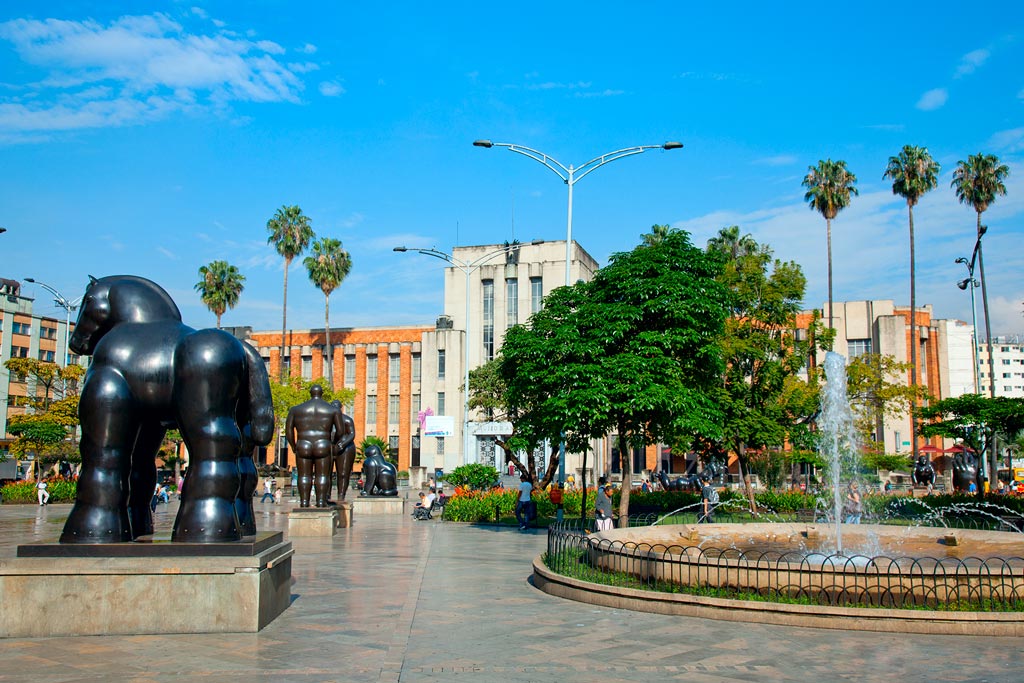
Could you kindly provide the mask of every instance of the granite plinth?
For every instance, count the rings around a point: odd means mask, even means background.
[[[353,515],[353,504],[350,502],[343,502],[338,502],[337,507],[339,516],[337,522],[338,528],[347,528],[352,525]]]
[[[353,512],[358,511],[360,515],[401,514],[405,513],[405,507],[406,499],[399,497],[380,497],[367,496],[352,499],[353,508]]]
[[[172,542],[166,537],[143,536],[130,543],[106,543],[84,544],[38,543],[19,545],[17,549],[17,558],[35,557],[64,558],[89,557],[119,557],[130,558],[153,557],[204,557],[227,556],[255,556],[284,541],[283,532],[272,532],[260,532],[253,536],[244,537],[241,541],[218,543],[182,543]]]
[[[291,537],[303,536],[333,536],[338,526],[339,514],[337,507],[332,506],[323,508],[295,508],[289,512],[288,533]]]
[[[248,555],[242,547],[237,555],[155,555],[135,554],[34,555],[0,560],[0,594],[5,602],[0,614],[0,637],[40,637],[127,634],[258,632],[290,605],[292,545],[278,532],[257,536]],[[161,544],[130,543],[122,544],[73,545],[69,547],[99,551],[98,545],[131,546],[137,550],[159,548]],[[167,609],[168,595],[182,609]],[[21,546],[31,553],[46,546]]]

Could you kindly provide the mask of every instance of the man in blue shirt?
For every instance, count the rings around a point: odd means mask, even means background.
[[[533,486],[526,475],[520,476],[521,482],[519,486],[519,494],[516,505],[515,511],[515,515],[521,531],[525,531],[529,523],[529,517],[527,513],[527,509],[531,500]]]

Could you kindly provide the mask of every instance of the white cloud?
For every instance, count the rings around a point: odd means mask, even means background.
[[[1017,152],[1024,151],[1024,127],[996,132],[991,136],[988,142],[989,146],[1001,151],[1012,152]]]
[[[797,158],[792,155],[773,155],[775,156],[766,157],[754,160],[752,163],[756,165],[777,166],[791,165],[797,162]]]
[[[105,25],[93,20],[80,21],[19,19],[0,23],[0,39],[10,43],[22,61],[47,71],[41,82],[19,84],[22,93],[0,99],[0,124],[16,131],[60,130],[137,124],[196,106],[213,106],[222,111],[230,102],[297,102],[304,85],[298,75],[312,69],[308,65],[293,69],[276,61],[285,49],[271,40],[249,41],[225,31],[203,34],[191,33],[167,15],[158,13],[145,16],[124,16]]]
[[[917,108],[926,111],[931,111],[942,107],[946,102],[948,98],[948,91],[944,88],[937,88],[928,91],[923,94],[916,105]]]
[[[164,247],[158,245],[157,250],[158,252],[166,257],[170,260],[178,260],[179,257],[171,251]]]
[[[960,78],[972,74],[975,70],[986,62],[990,55],[990,51],[986,49],[980,49],[969,52],[962,57],[953,78]]]
[[[203,9],[199,7],[194,6],[189,9],[195,16],[205,19],[209,17],[208,13]]]
[[[324,81],[319,84],[319,92],[323,95],[329,97],[334,97],[342,95],[346,92],[343,86],[336,82],[330,81]]]
[[[306,43],[297,51],[307,54],[313,54],[317,52],[317,48],[314,44]]]
[[[587,98],[600,97],[610,97],[622,95],[626,91],[620,90],[607,89],[597,92],[589,91],[591,92],[577,92],[575,93],[577,97]]]

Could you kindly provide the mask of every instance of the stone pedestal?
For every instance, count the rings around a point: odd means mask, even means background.
[[[347,528],[352,525],[353,513],[353,504],[350,502],[339,502],[337,505],[338,516],[337,525],[338,528]]]
[[[305,536],[333,536],[338,526],[339,513],[337,507],[326,507],[324,508],[296,508],[290,511],[289,518],[288,533],[290,537]]]
[[[391,497],[376,497],[366,496],[352,499],[353,508],[353,512],[357,511],[362,515],[401,514],[405,513],[405,505],[406,501],[404,498],[395,496]]]
[[[278,532],[264,532],[238,543],[194,544],[159,541],[110,544],[32,544],[18,547],[18,558],[0,560],[0,593],[3,597],[3,608],[0,612],[0,637],[45,637],[91,635],[236,632],[258,632],[290,605],[292,545]]]

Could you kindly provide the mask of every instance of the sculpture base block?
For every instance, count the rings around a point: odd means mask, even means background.
[[[325,508],[296,508],[290,511],[289,516],[288,533],[290,537],[307,536],[333,536],[338,526],[339,514],[337,507],[327,507]]]
[[[5,604],[0,612],[0,637],[46,637],[86,635],[259,632],[290,605],[292,543],[284,541],[282,532],[266,532],[256,535],[254,543],[210,544],[211,548],[236,547],[238,554],[183,555],[155,549],[179,546],[168,542],[104,544],[35,544],[18,547],[18,558],[0,560],[0,594]],[[106,556],[100,554],[101,548],[111,549]],[[168,599],[182,609],[169,607]]]
[[[405,513],[405,499],[400,497],[368,497],[360,497],[352,499],[353,512],[358,511],[360,515],[401,514]]]
[[[337,528],[347,528],[352,525],[353,515],[353,504],[350,502],[340,502],[337,504],[338,516]]]

